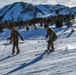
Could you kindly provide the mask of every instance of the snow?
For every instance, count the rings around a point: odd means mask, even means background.
[[[11,31],[7,29],[5,29],[3,33],[0,33],[0,75],[76,75],[76,31],[72,33],[71,32],[71,28],[67,29],[66,26],[61,27],[63,28],[57,29],[59,28],[54,29],[55,33],[58,35],[58,39],[54,42],[55,47],[55,51],[51,53],[48,56],[47,53],[45,51],[47,47],[47,43],[45,38],[46,32],[44,28],[38,29],[39,30],[31,29],[28,31],[27,31],[24,29],[20,29],[18,30],[22,36],[23,36],[25,40],[23,41],[19,40],[20,44],[19,45],[20,50],[20,54],[19,54],[16,56],[10,57],[10,58],[7,56],[11,55],[12,49],[12,44],[4,46],[6,45],[3,45],[7,42],[6,39],[7,38],[11,35],[10,34]],[[76,30],[76,24],[73,25],[74,30]],[[42,54],[35,56],[36,54],[40,53]],[[3,37],[5,38],[2,38]],[[22,42],[24,43],[21,43]]]

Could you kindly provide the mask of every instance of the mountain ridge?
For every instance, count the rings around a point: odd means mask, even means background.
[[[45,5],[41,4],[37,5],[34,5],[30,3],[19,2],[15,2],[15,3],[8,5],[4,6],[1,10],[0,8],[0,20],[4,20],[3,21],[5,20],[10,21],[14,21],[23,20],[24,21],[29,20],[35,18],[39,18],[45,16],[49,14],[50,14],[52,15],[50,16],[55,16],[51,14],[55,14],[55,15],[62,14],[63,15],[68,14],[72,14],[76,16],[76,7],[69,8],[69,7],[62,5],[59,4],[55,5],[48,5],[50,4]],[[58,14],[56,14],[56,11],[59,11]]]

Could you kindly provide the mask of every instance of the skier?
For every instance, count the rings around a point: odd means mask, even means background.
[[[23,42],[23,40],[22,36],[18,33],[18,30],[17,32],[13,26],[11,28],[12,32],[11,30],[11,37],[6,39],[9,40],[10,39],[12,41],[13,45],[12,52],[12,56],[15,52],[15,46],[17,49],[17,53],[15,54],[19,54],[20,52],[18,45],[19,45],[18,41],[18,37],[19,35],[22,40]]]
[[[54,47],[53,42],[57,39],[57,35],[56,34],[52,29],[48,27],[48,24],[45,24],[44,27],[46,29],[47,33],[48,34],[44,37],[48,37],[49,35],[49,40],[46,42],[48,42],[47,49],[50,53],[51,52],[55,50]],[[51,51],[50,49],[51,46]]]

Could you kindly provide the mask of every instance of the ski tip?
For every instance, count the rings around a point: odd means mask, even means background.
[[[10,57],[12,56],[7,56]]]

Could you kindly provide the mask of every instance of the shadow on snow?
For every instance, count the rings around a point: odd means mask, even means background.
[[[7,75],[14,72],[18,71],[22,69],[35,63],[41,60],[45,54],[46,54],[47,50],[44,52],[39,56],[30,62],[26,64],[26,63],[21,64],[20,66],[12,70],[6,74],[4,75]]]
[[[69,29],[67,28],[66,28],[62,31],[61,29],[62,32],[57,36],[59,37],[65,32]],[[59,31],[60,31],[60,30],[59,29]],[[56,33],[57,33],[57,32],[56,31]]]
[[[71,36],[73,32],[70,32],[66,38],[70,37]]]
[[[7,58],[11,58],[8,56],[6,58],[5,56],[2,60],[1,58],[0,61],[3,61],[9,59]]]

